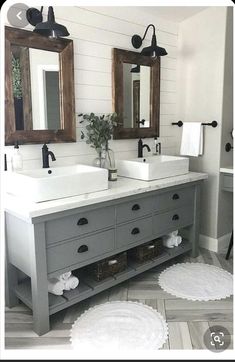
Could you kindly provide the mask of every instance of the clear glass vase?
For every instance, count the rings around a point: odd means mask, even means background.
[[[93,162],[93,166],[103,168],[107,168],[106,157],[106,150],[103,148],[99,148],[95,149],[97,153],[97,157],[95,158]]]

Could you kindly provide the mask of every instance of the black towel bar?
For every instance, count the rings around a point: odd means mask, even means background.
[[[211,126],[214,128],[217,127],[218,124],[217,121],[213,120],[215,121],[213,121],[210,123],[202,123],[202,125]],[[181,121],[177,121],[179,122],[173,122],[172,125],[178,125],[176,126],[181,127],[183,126],[183,122]]]

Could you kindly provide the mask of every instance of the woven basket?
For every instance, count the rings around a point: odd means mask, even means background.
[[[86,268],[89,274],[94,280],[99,281],[100,281],[122,271],[126,269],[127,265],[127,254],[128,253],[124,252],[113,256],[109,258],[104,259],[93,264],[92,264]]]
[[[163,239],[159,238],[150,242],[143,244],[132,249],[128,251],[128,254],[131,259],[136,261],[138,262],[142,262],[153,259],[161,253],[163,248],[162,240]]]
[[[153,241],[155,245],[155,257],[159,255],[164,251],[163,238],[159,237],[161,238],[158,238]]]

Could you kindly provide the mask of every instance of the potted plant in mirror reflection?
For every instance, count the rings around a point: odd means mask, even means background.
[[[94,165],[100,167],[104,167],[110,169],[115,169],[115,162],[114,155],[113,151],[109,148],[108,141],[112,138],[114,127],[118,126],[118,117],[116,113],[112,113],[104,115],[97,115],[93,113],[88,114],[79,114],[79,117],[82,116],[80,123],[86,123],[86,136],[82,130],[81,135],[82,139],[86,138],[86,143],[96,150],[98,157],[94,161]]]
[[[14,102],[15,112],[15,116],[16,130],[22,130],[24,129],[23,122],[23,99],[21,77],[21,70],[20,59],[12,55],[12,83]]]

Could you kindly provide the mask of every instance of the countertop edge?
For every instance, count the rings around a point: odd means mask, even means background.
[[[225,173],[234,175],[233,174],[233,168],[231,167],[224,167],[220,168],[220,173]]]
[[[40,203],[31,203],[25,204],[22,208],[22,199],[11,195],[5,195],[4,206],[5,204],[5,211],[28,222],[32,222],[32,219],[35,218],[63,211],[71,210],[77,208],[105,202],[121,198],[143,193],[160,190],[166,188],[207,179],[208,175],[205,173],[200,173],[190,172],[187,174],[148,182],[120,177],[118,181],[113,182],[109,184],[110,188],[104,191],[103,191],[82,195]],[[125,188],[125,180],[126,182],[126,191]]]

